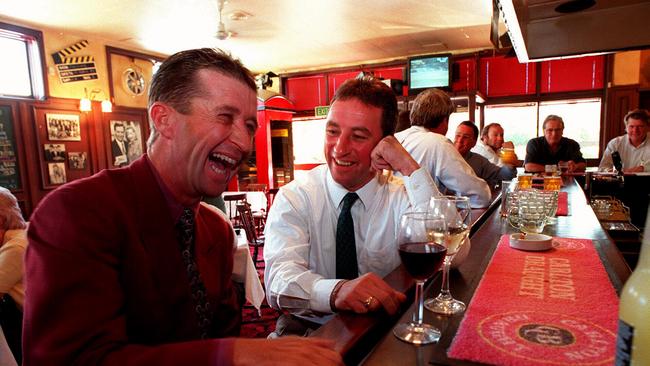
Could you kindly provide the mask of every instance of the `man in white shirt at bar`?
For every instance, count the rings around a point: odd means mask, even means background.
[[[390,314],[396,313],[405,296],[392,288],[381,279],[400,264],[396,238],[400,219],[404,212],[412,208],[426,209],[430,197],[439,193],[428,171],[418,165],[393,136],[397,115],[396,97],[390,88],[374,78],[363,77],[346,81],[338,89],[332,101],[326,124],[325,155],[327,163],[310,171],[304,180],[292,182],[280,188],[268,215],[265,228],[265,280],[268,302],[274,308],[287,310],[296,316],[284,316],[279,319],[274,336],[300,334],[304,335],[330,318],[330,314],[341,311],[363,313],[383,310]],[[404,177],[402,182],[381,173],[383,169],[400,172]],[[346,213],[352,221],[347,232],[343,230]]]
[[[477,208],[488,206],[491,198],[491,192],[487,183],[476,175],[472,169],[465,161],[445,135],[448,129],[449,116],[454,112],[455,108],[449,96],[444,92],[438,89],[428,89],[419,94],[414,101],[413,108],[410,113],[411,127],[394,135],[396,138],[421,166],[427,168],[438,185],[441,191],[449,190],[461,195],[469,197],[471,206]]]
[[[514,149],[514,144],[510,141],[504,142],[504,130],[499,123],[490,123],[481,130],[480,140],[478,140],[476,144],[471,150],[473,152],[481,155],[497,166],[502,167],[506,165],[514,166],[513,161],[516,161],[518,158],[515,153],[512,157],[511,160],[506,163],[500,158],[498,152],[502,147]]]
[[[611,170],[614,166],[612,155],[616,150],[619,154],[622,162],[623,172],[630,173],[650,171],[650,142],[649,115],[647,110],[643,109],[636,109],[627,113],[624,119],[625,126],[627,134],[614,138],[608,143],[599,166],[599,170]]]

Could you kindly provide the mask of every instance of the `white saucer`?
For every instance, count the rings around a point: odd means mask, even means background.
[[[541,251],[548,250],[552,248],[552,237],[547,235],[541,234],[531,234],[515,233],[510,235],[509,241],[510,247],[517,249],[528,251]]]

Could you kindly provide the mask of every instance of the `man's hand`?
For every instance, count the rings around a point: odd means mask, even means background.
[[[343,310],[352,311],[356,313],[365,313],[379,310],[383,308],[388,314],[392,315],[397,312],[401,303],[406,300],[406,296],[402,293],[396,291],[374,273],[367,273],[342,285],[334,300],[335,307],[339,310]]]
[[[644,172],[644,166],[640,165],[635,167],[624,169],[623,170],[624,173],[631,173]]]
[[[334,341],[315,338],[285,337],[280,338],[271,340],[261,339],[247,339],[239,338],[235,340],[233,350],[233,363],[237,365],[250,365],[261,366],[268,365],[272,366],[279,365],[344,365],[340,354],[334,350]]]
[[[373,168],[380,170],[385,169],[399,172],[404,176],[410,176],[412,172],[420,168],[419,165],[395,138],[394,136],[386,136],[376,145],[371,154],[372,164]]]

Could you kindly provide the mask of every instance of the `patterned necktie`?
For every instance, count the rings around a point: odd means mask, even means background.
[[[185,208],[180,218],[177,226],[180,231],[180,240],[182,257],[185,264],[191,291],[202,339],[206,339],[209,334],[210,325],[212,316],[206,290],[194,259],[194,213],[190,208]]]
[[[337,222],[336,241],[336,279],[353,279],[358,277],[358,266],[356,252],[356,248],[353,221],[350,210],[355,201],[359,198],[356,193],[348,192],[343,199],[343,205]]]

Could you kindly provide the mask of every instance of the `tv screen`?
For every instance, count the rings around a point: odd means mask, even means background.
[[[448,88],[450,85],[450,55],[432,55],[426,56],[416,57],[409,59],[409,90],[417,92],[429,88]]]

